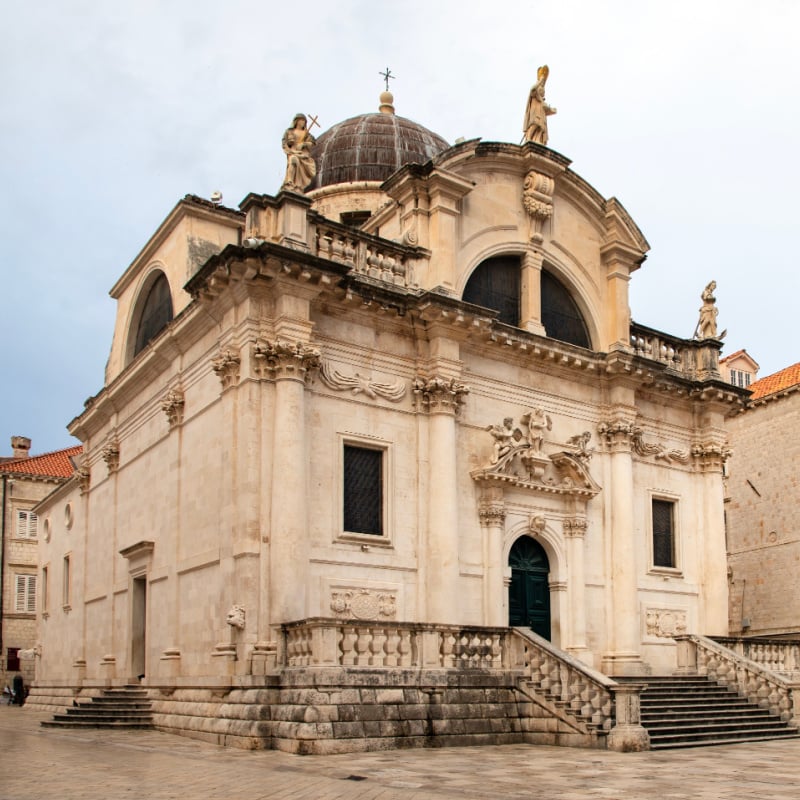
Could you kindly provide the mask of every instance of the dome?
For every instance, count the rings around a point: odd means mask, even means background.
[[[410,163],[422,164],[449,147],[448,141],[417,123],[394,114],[390,95],[387,91],[381,97],[381,111],[357,116],[336,124],[320,135],[312,151],[317,167],[317,173],[311,189],[349,182],[372,181],[383,182],[399,168]]]

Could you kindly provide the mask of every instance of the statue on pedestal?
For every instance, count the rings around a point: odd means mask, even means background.
[[[530,91],[525,116],[523,129],[524,133],[523,142],[533,142],[546,145],[548,140],[547,116],[557,113],[556,109],[545,102],[545,86],[549,73],[548,65],[540,66],[537,72],[537,81]]]
[[[303,114],[299,113],[294,116],[292,125],[284,134],[282,141],[282,146],[287,158],[287,167],[285,179],[281,189],[286,190],[304,192],[316,175],[316,164],[310,152],[316,141],[312,134],[307,130],[307,117]]]

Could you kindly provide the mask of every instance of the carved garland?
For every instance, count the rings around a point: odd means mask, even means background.
[[[363,588],[331,591],[330,608],[338,618],[352,619],[373,620],[380,618],[395,619],[397,611],[396,595],[389,592],[378,592]]]
[[[372,400],[382,397],[392,402],[398,402],[406,395],[406,385],[399,381],[391,384],[377,382],[363,376],[356,372],[352,377],[346,376],[339,372],[327,361],[321,361],[320,376],[323,382],[332,389],[340,391],[349,391],[355,396],[363,393]]]

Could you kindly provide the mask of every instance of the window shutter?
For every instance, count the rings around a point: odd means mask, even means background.
[[[15,575],[15,611],[19,613],[35,613],[36,609],[36,583],[37,579],[35,575]]]
[[[30,613],[35,613],[36,609],[36,589],[37,577],[34,575],[29,575],[27,580],[28,585],[27,604],[26,611]]]

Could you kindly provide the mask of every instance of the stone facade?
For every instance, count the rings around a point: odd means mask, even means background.
[[[80,452],[80,446],[39,456],[29,456],[30,440],[25,437],[12,437],[13,457],[0,459],[0,487],[2,510],[0,517],[2,524],[2,547],[0,551],[0,568],[2,572],[2,604],[0,608],[0,620],[2,660],[0,660],[0,688],[11,684],[15,674],[21,673],[27,687],[34,682],[36,667],[36,655],[38,642],[36,613],[40,606],[42,586],[38,562],[38,550],[41,537],[49,535],[49,528],[39,525],[38,517],[31,509],[56,487],[68,479],[72,472],[69,457]]]
[[[768,376],[752,384],[753,396],[745,412],[727,419],[727,426],[734,451],[728,470],[726,515],[730,593],[730,634],[741,636],[800,636],[800,492],[796,466],[800,460],[800,368],[796,365],[773,376]]]
[[[384,182],[246,197],[238,213],[191,197],[181,201],[111,292],[119,307],[105,386],[69,428],[85,445],[85,459],[76,477],[37,509],[54,531],[41,556],[64,601],[43,621],[40,696],[138,679],[167,697],[185,692],[267,691],[310,679],[305,668],[338,669],[334,693],[353,691],[367,662],[344,622],[378,627],[363,646],[378,659],[384,717],[348,719],[343,707],[368,701],[339,702],[337,725],[358,724],[358,739],[395,735],[399,705],[417,706],[411,683],[386,679],[402,654],[403,636],[383,631],[389,625],[508,627],[512,595],[545,607],[547,638],[584,669],[631,676],[675,669],[675,631],[727,634],[722,471],[728,452],[723,418],[744,394],[721,379],[718,340],[682,340],[630,323],[627,286],[649,246],[619,201],[604,198],[568,168],[570,161],[543,146],[471,142],[448,148],[425,166],[406,165]],[[495,259],[511,259],[518,288],[513,321],[502,321],[490,301],[464,302],[473,275],[491,276]],[[172,320],[137,353],[134,344],[149,313],[148,292],[166,278],[172,300]],[[333,653],[331,662],[293,661],[291,624],[314,618],[332,619],[337,625],[298,646]],[[549,327],[562,320],[542,299],[546,280],[560,287],[571,324],[582,326],[581,343]],[[449,704],[462,707],[441,634],[437,669]],[[515,565],[520,542],[530,543],[544,567],[544,582]],[[517,677],[498,661],[487,687],[518,692]],[[349,205],[377,210],[358,229],[321,214],[344,216]],[[656,505],[667,513],[666,551],[657,550],[653,516]],[[424,737],[431,729],[408,719],[409,735]],[[428,669],[412,646],[410,667]],[[574,723],[578,738],[596,735]],[[474,674],[470,688],[485,691]]]

